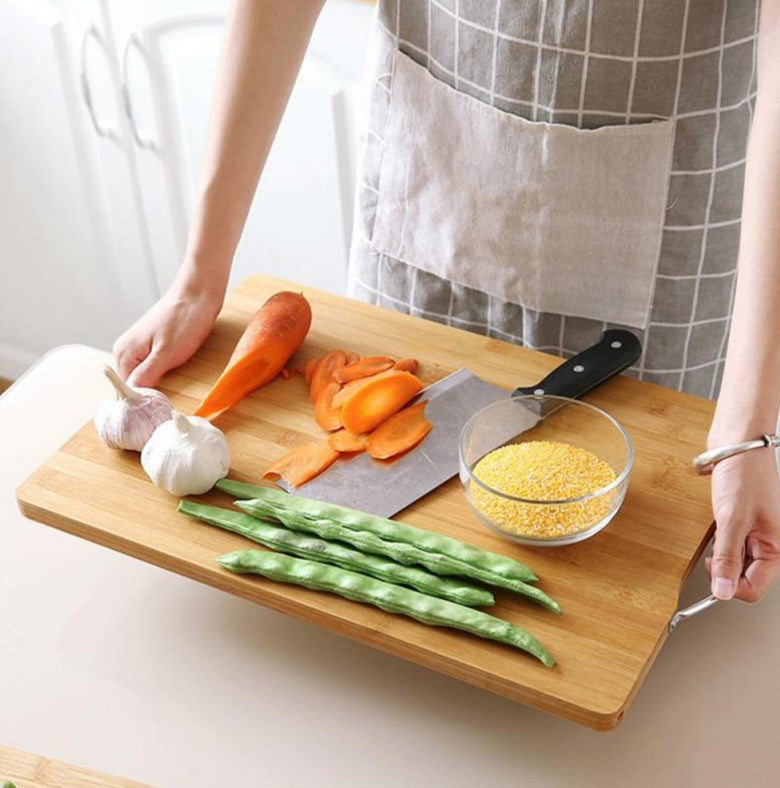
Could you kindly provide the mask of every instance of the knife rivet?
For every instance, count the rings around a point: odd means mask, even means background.
[[[618,340],[614,340],[616,341],[611,342],[611,347],[617,349],[621,347],[622,347],[622,342]]]
[[[580,373],[580,372],[584,371],[584,367],[581,365],[577,365],[573,367],[573,371],[576,373]]]
[[[545,392],[546,391],[542,388],[538,388],[534,390],[534,394],[537,395],[543,395]]]

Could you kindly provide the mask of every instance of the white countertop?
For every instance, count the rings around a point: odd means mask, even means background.
[[[107,355],[90,348],[69,345],[47,355],[0,399],[0,743],[157,786],[452,786],[466,785],[625,786],[780,786],[780,586],[758,604],[722,603],[682,624],[668,639],[620,727],[601,734],[508,701],[323,630],[21,517],[14,498],[15,486],[86,421],[107,394],[100,368]],[[708,594],[706,575],[700,564],[682,595],[683,605]]]

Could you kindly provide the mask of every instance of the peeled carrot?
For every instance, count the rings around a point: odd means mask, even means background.
[[[342,426],[340,418],[340,407],[333,407],[332,402],[334,396],[341,388],[340,384],[332,382],[325,385],[318,395],[315,405],[315,420],[320,427],[326,431],[331,432],[340,429]]]
[[[366,439],[366,449],[369,455],[378,459],[387,459],[410,449],[419,444],[428,433],[432,427],[431,423],[424,417],[424,410],[427,400],[407,407],[391,415],[376,428]]]
[[[407,371],[413,374],[416,374],[419,368],[419,362],[413,358],[403,358],[395,362],[393,368],[398,370]]]
[[[355,434],[344,428],[332,433],[328,436],[327,441],[331,447],[340,452],[347,453],[358,452],[364,450],[366,446],[367,436],[363,434]]]
[[[320,441],[298,446],[281,456],[269,466],[263,474],[263,478],[277,480],[281,477],[290,484],[297,487],[320,473],[330,466],[339,457],[339,452],[334,449],[325,441]]]
[[[207,418],[215,416],[234,405],[252,391],[270,382],[284,367],[288,360],[304,341],[310,327],[312,315],[309,303],[300,293],[284,291],[271,296],[251,318],[221,375],[195,411],[195,415]]]
[[[324,355],[312,373],[310,384],[310,399],[312,403],[316,403],[317,398],[322,389],[329,383],[333,381],[333,372],[346,365],[346,355],[344,351],[340,350],[331,350]]]
[[[376,374],[369,377],[356,379],[344,385],[338,393],[334,397],[332,404],[337,407],[341,407],[348,398],[362,386],[375,380],[389,375],[394,374],[395,370],[390,369]]]
[[[423,384],[416,376],[404,371],[395,371],[383,377],[377,377],[359,388],[343,403],[341,410],[341,421],[344,427],[355,433],[368,433],[401,408],[423,388]]]
[[[334,380],[339,383],[345,384],[354,380],[371,376],[393,367],[395,362],[392,358],[385,356],[374,356],[361,358],[336,370],[333,375]]]

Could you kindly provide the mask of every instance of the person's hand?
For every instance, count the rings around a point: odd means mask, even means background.
[[[755,449],[734,456],[715,464],[712,475],[712,502],[716,525],[713,553],[706,563],[712,582],[712,593],[720,599],[736,598],[748,602],[757,601],[780,575],[780,483],[773,449]]]
[[[114,342],[113,351],[119,374],[132,385],[143,387],[154,387],[167,371],[184,363],[195,353],[207,336],[213,325],[222,303],[225,294],[218,289],[206,288],[191,284],[181,284],[177,282],[135,323]]]

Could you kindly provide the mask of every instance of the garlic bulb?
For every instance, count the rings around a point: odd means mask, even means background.
[[[158,486],[177,496],[203,493],[209,490],[217,480],[227,475],[230,461],[227,439],[223,433],[204,418],[194,416],[188,417],[174,409],[171,419],[158,426],[143,448],[141,455],[141,465],[152,481]]]
[[[93,419],[98,435],[103,443],[112,448],[140,451],[157,426],[171,418],[172,407],[166,396],[157,390],[149,388],[135,388],[122,381],[114,369],[106,365],[103,371],[116,390],[116,398],[101,405],[95,414]]]

